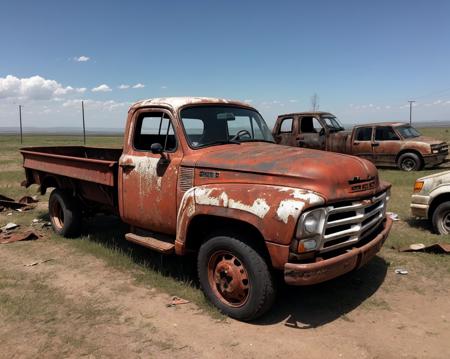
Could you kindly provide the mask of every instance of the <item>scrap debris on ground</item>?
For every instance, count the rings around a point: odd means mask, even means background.
[[[50,259],[46,259],[33,262],[26,264],[23,265],[27,267],[35,266],[39,264],[45,263],[51,261],[55,259],[51,258],[48,258]]]
[[[444,243],[435,243],[430,245],[426,245],[422,243],[415,243],[417,244],[412,244],[406,247],[402,248],[399,249],[400,252],[425,252],[443,254],[450,254],[450,244]]]
[[[34,202],[35,203],[39,202],[38,201],[37,196],[29,197],[31,196],[25,196],[16,201],[13,199],[6,196],[0,194],[0,212],[6,209],[12,209],[18,211],[25,211],[30,210],[35,208]]]
[[[180,298],[176,296],[174,296],[171,298],[171,302],[166,305],[168,307],[173,307],[179,305],[186,304],[190,303],[190,301]]]
[[[12,233],[8,231],[0,234],[0,244],[6,244],[15,242],[20,241],[35,240],[40,239],[44,237],[42,234],[40,234],[33,230],[25,230],[27,231],[20,232],[16,232]]]

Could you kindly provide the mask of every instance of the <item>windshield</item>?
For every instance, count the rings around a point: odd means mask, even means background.
[[[210,106],[195,106],[182,109],[180,113],[181,120],[190,145],[191,147],[196,148],[228,143],[233,143],[238,144],[242,142],[261,141],[274,142],[272,135],[264,120],[259,113],[253,110],[237,107],[212,105]]]
[[[322,116],[322,118],[325,122],[328,128],[332,131],[339,131],[344,130],[344,128],[337,118],[333,116]]]
[[[413,127],[412,126],[406,125],[407,126],[402,126],[396,127],[396,130],[400,133],[403,138],[412,138],[421,136],[421,133]]]

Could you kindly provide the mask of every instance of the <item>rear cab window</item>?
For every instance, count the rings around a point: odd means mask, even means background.
[[[372,127],[358,127],[356,130],[354,141],[371,141],[372,137]]]
[[[291,117],[287,118],[282,119],[280,126],[279,133],[290,133],[292,132],[293,124],[293,118]]]

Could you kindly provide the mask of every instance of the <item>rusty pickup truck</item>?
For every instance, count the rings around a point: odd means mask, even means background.
[[[274,137],[277,143],[291,146],[304,147],[355,155],[369,160],[378,166],[397,167],[405,171],[419,170],[424,167],[430,167],[438,165],[444,162],[448,154],[448,146],[446,142],[440,141],[422,136],[415,128],[405,123],[389,122],[359,125],[355,126],[352,131],[346,131],[334,115],[326,112],[303,112],[282,115],[278,116],[273,132]]]
[[[376,168],[368,161],[353,156],[275,145],[270,131],[259,112],[247,104],[236,101],[205,98],[164,98],[139,101],[129,108],[123,150],[89,147],[29,147],[21,149],[26,176],[25,185],[39,184],[41,193],[53,187],[49,200],[49,213],[54,230],[62,236],[77,236],[80,232],[82,216],[86,213],[104,212],[118,215],[130,228],[124,239],[163,253],[181,255],[196,254],[200,286],[211,302],[227,315],[242,320],[250,320],[261,315],[270,308],[275,296],[274,273],[283,271],[285,282],[292,285],[309,285],[334,278],[364,265],[381,249],[393,222],[386,217],[386,207],[390,192],[390,185],[380,180]]]

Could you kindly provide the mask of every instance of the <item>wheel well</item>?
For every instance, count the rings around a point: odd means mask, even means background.
[[[406,153],[412,153],[416,154],[419,158],[421,162],[422,166],[423,164],[423,158],[422,154],[418,151],[413,149],[405,149],[401,151],[397,154],[396,161],[397,164],[400,157],[401,156]]]
[[[58,188],[59,186],[58,182],[56,178],[52,176],[47,176],[43,178],[43,179],[40,186],[40,191],[41,195],[44,195],[46,192],[47,188]]]
[[[198,215],[191,220],[187,233],[186,240],[186,247],[189,252],[197,252],[201,245],[209,237],[207,236],[217,234],[224,235],[243,234],[243,236],[239,238],[256,250],[264,257],[268,264],[271,263],[269,253],[265,244],[264,238],[258,229],[251,224],[246,222],[230,218],[207,215]]]
[[[450,193],[444,193],[434,198],[430,205],[428,212],[428,218],[431,219],[434,213],[434,212],[439,205],[445,202],[450,201]]]

